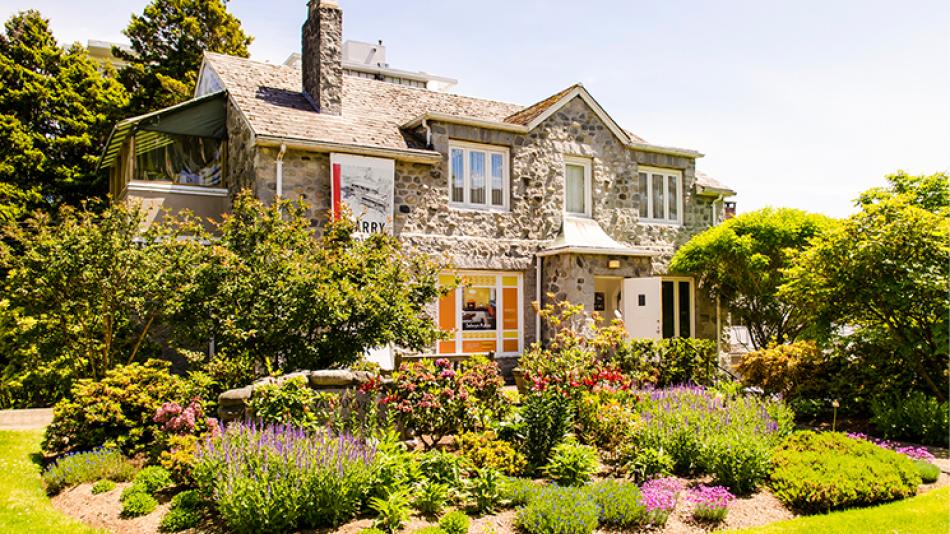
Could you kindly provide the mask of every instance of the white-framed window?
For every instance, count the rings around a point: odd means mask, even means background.
[[[441,354],[482,354],[492,352],[498,354],[517,354],[522,351],[523,319],[523,283],[522,274],[517,272],[464,271],[452,274],[446,273],[440,276],[440,283],[445,284],[453,283],[456,274],[462,283],[439,300],[437,320],[440,328],[450,335],[439,342],[437,351]]]
[[[678,170],[639,166],[638,173],[638,189],[640,197],[639,208],[639,217],[641,221],[674,224],[682,224],[683,194],[682,172]]]
[[[488,209],[509,209],[509,152],[507,148],[487,145],[457,142],[451,142],[449,146],[449,192],[451,205],[462,207]]]
[[[591,195],[591,159],[565,156],[564,161],[565,192],[564,199],[564,210],[566,214],[590,217],[592,213],[591,206],[592,202]]]

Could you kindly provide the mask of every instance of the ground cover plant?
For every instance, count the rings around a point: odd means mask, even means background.
[[[700,485],[687,490],[685,497],[687,501],[693,503],[693,509],[692,514],[693,518],[702,521],[717,523],[722,521],[726,518],[729,503],[735,499],[735,496],[725,488],[721,486],[712,486]]]
[[[52,495],[58,493],[64,489],[75,485],[103,480],[123,482],[130,480],[136,475],[137,466],[116,450],[100,448],[95,450],[64,455],[52,463],[43,471],[42,478],[48,493]]]
[[[812,513],[857,506],[865,506],[904,498],[915,495],[921,479],[912,460],[906,456],[883,448],[866,441],[847,437],[843,434],[830,432],[818,433],[807,431],[790,435],[777,449],[773,458],[774,467],[770,479],[770,486],[774,494],[787,505],[801,511]]]

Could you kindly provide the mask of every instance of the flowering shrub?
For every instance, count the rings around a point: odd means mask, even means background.
[[[791,430],[792,414],[781,402],[746,396],[724,398],[695,386],[682,386],[666,389],[641,391],[641,401],[638,407],[643,422],[636,435],[636,445],[641,448],[662,449],[673,458],[674,472],[681,475],[708,473],[718,482],[741,494],[752,491],[769,474],[771,449]]]
[[[862,433],[852,433],[845,434],[850,438],[868,441],[885,449],[892,450],[898,453],[903,454],[915,460],[920,460],[930,462],[936,457],[923,447],[905,446],[901,446],[890,441],[872,438]]]
[[[299,428],[277,425],[244,424],[231,426],[218,437],[209,438],[200,445],[193,474],[199,490],[211,499],[228,527],[235,532],[287,532],[295,529],[338,525],[354,516],[363,500],[372,476],[375,448],[356,438],[346,435],[337,436],[327,431],[307,432]]]
[[[509,477],[508,479],[503,481],[501,485],[501,498],[513,506],[522,506],[528,504],[538,492],[541,486],[537,483],[530,479]]]
[[[610,392],[602,390],[595,392],[584,392],[575,404],[579,437],[583,442],[600,448],[609,460],[616,460],[625,444],[631,441],[638,424],[639,418],[634,407],[635,399],[631,399],[629,391]]]
[[[787,505],[806,512],[824,512],[835,509],[874,504],[904,498],[915,494],[921,479],[911,459],[868,442],[849,438],[843,434],[830,432],[818,433],[807,431],[796,433],[789,437],[776,449],[773,459],[774,468],[770,477],[773,493]]]
[[[736,497],[724,487],[720,486],[712,486],[700,485],[696,487],[691,488],[686,492],[685,499],[694,505],[692,514],[694,518],[701,521],[720,522],[725,519],[728,510],[728,506]]]
[[[161,424],[165,435],[157,437],[162,449],[159,458],[160,465],[169,471],[177,482],[184,484],[191,484],[191,473],[198,442],[203,436],[220,431],[217,419],[206,416],[200,399],[194,398],[185,408],[176,402],[164,402],[152,418],[155,423]]]
[[[116,450],[99,448],[92,451],[68,454],[58,459],[43,471],[42,478],[48,494],[54,495],[66,488],[83,483],[94,482],[103,479],[122,482],[130,480],[137,470],[135,465]]]
[[[541,488],[527,506],[519,510],[516,516],[516,525],[529,534],[589,534],[597,527],[600,510],[597,504],[583,488],[564,488],[556,486],[546,486]]]
[[[679,495],[686,485],[680,480],[671,477],[654,479],[646,482],[640,488],[642,503],[646,510],[645,523],[655,526],[660,527],[665,525],[676,504]]]
[[[474,356],[460,363],[458,379],[460,386],[469,392],[471,401],[469,408],[474,411],[479,427],[488,428],[492,422],[504,418],[511,410],[511,404],[507,396],[503,394],[504,380],[496,363],[489,360],[483,356]]]
[[[586,491],[597,504],[599,508],[599,520],[601,525],[627,529],[641,525],[644,521],[646,516],[646,508],[641,501],[640,489],[634,484],[611,480],[603,480],[593,483]]]

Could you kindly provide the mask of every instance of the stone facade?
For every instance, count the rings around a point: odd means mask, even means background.
[[[333,115],[340,115],[342,111],[343,69],[342,64],[342,11],[334,0],[309,0],[308,18],[302,28],[302,63],[304,91],[321,113]]]

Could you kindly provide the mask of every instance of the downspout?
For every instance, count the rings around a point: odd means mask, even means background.
[[[712,214],[711,212],[712,217],[711,220],[713,225],[718,224],[716,223],[718,211],[716,208],[717,201],[721,206],[725,195],[720,194],[711,204]]]
[[[286,145],[282,143],[278,152],[276,162],[276,194],[279,198],[283,193],[283,157],[286,151]]]
[[[536,282],[535,286],[537,303],[537,308],[535,311],[536,318],[535,319],[536,326],[535,331],[535,341],[540,344],[541,341],[541,329],[540,312],[542,303],[541,290],[542,286],[541,279],[542,270],[541,265],[543,259],[540,255],[536,255]]]

